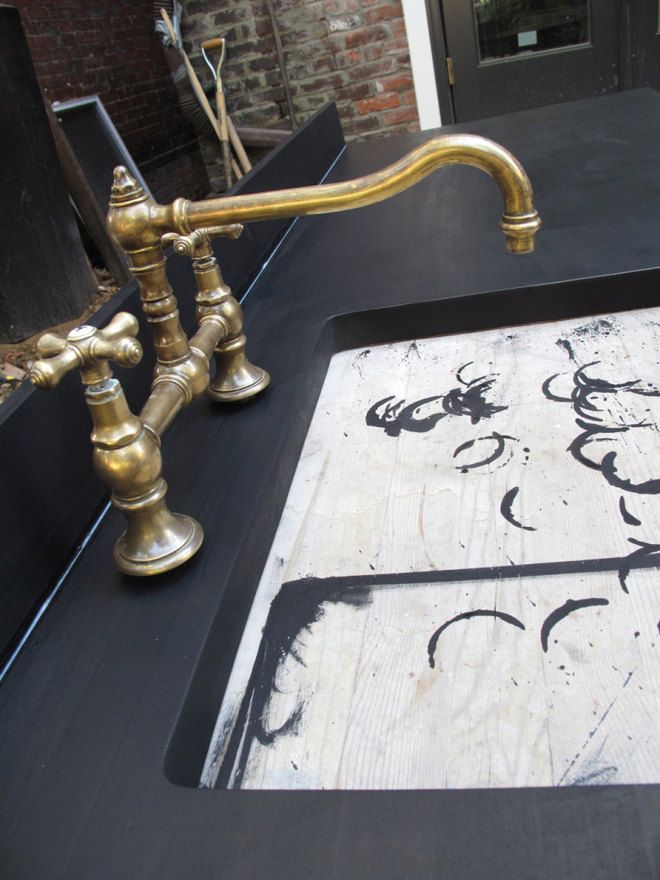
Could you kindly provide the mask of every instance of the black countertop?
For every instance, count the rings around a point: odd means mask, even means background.
[[[247,405],[218,408],[202,399],[177,419],[163,442],[171,508],[198,517],[207,534],[197,558],[180,570],[146,582],[120,575],[110,553],[121,528],[121,517],[112,511],[97,531],[2,685],[0,747],[0,874],[8,880],[54,878],[366,878],[654,878],[660,870],[658,823],[660,786],[602,786],[546,789],[355,792],[204,791],[195,788],[225,684],[331,354],[340,348],[400,338],[659,304],[660,258],[660,96],[647,90],[535,110],[448,129],[479,133],[498,140],[519,158],[532,180],[544,225],[532,256],[510,257],[499,229],[501,196],[489,177],[469,167],[444,168],[407,192],[371,208],[297,221],[245,300],[249,353],[273,375],[270,390]],[[430,136],[426,133],[351,145],[335,166],[330,179],[339,180],[380,168]],[[71,455],[90,454],[85,436]]]

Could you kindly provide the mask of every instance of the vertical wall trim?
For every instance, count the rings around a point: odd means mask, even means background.
[[[442,125],[431,45],[430,30],[425,4],[419,0],[402,0],[415,92],[421,130],[438,127]]]

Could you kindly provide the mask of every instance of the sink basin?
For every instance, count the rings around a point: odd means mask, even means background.
[[[203,787],[287,789],[417,789],[551,786],[660,782],[660,744],[653,728],[660,711],[657,607],[653,607],[660,553],[660,386],[657,381],[660,346],[660,308],[638,310],[375,344],[339,352],[332,357],[225,691],[201,779]]]

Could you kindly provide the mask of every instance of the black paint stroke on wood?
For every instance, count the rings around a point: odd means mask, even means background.
[[[609,484],[624,491],[640,494],[656,494],[660,493],[660,478],[653,478],[642,482],[636,483],[629,479],[621,478],[618,474],[616,463],[616,451],[611,451],[606,453],[601,462],[600,470]]]
[[[579,416],[601,422],[603,420],[594,414],[602,411],[588,398],[595,392],[603,394],[607,393],[612,394],[622,391],[629,391],[639,384],[639,380],[632,380],[616,383],[596,377],[588,376],[585,371],[589,367],[598,365],[601,361],[593,361],[585,364],[576,370],[573,377],[574,387],[571,398],[575,412]]]
[[[371,603],[374,590],[399,586],[496,580],[515,580],[564,574],[580,574],[598,572],[620,572],[624,563],[628,569],[660,568],[660,557],[637,553],[627,557],[574,560],[439,571],[403,572],[323,578],[311,577],[285,582],[271,604],[255,660],[217,780],[216,787],[239,786],[248,761],[252,744],[256,740],[265,745],[272,743],[280,734],[295,732],[301,720],[304,707],[299,702],[291,716],[278,730],[269,731],[264,727],[270,693],[277,692],[276,680],[277,672],[290,655],[296,662],[302,662],[295,647],[296,639],[323,616],[323,605],[343,603],[359,609]],[[470,616],[484,615],[502,616],[500,611],[485,610],[466,613]],[[447,624],[443,624],[432,638],[434,652],[437,639]],[[589,604],[607,604],[607,600],[584,600]],[[517,619],[504,614],[505,622],[514,623]],[[566,613],[583,606],[570,606]],[[564,614],[550,623],[550,628],[561,618]],[[518,621],[514,625],[525,627]]]
[[[492,617],[525,630],[525,626],[518,618],[503,612],[493,609],[478,609],[461,613],[442,624],[432,635],[428,643],[427,649],[429,666],[435,669],[435,653],[440,635],[451,625],[462,620],[469,620],[476,617]]]
[[[255,736],[262,745],[270,745],[282,735],[297,733],[304,712],[305,704],[304,700],[299,700],[294,709],[286,720],[280,727],[270,730],[266,729],[263,722],[263,714],[255,723],[253,732]],[[290,653],[294,656],[294,651],[292,647]]]
[[[398,437],[402,430],[418,433],[430,431],[437,423],[446,416],[446,412],[439,412],[420,418],[418,414],[422,407],[439,399],[442,396],[436,395],[421,399],[404,406],[406,400],[400,400],[393,404],[388,403],[394,399],[394,394],[378,401],[368,409],[364,422],[371,427],[381,427],[389,437]],[[382,413],[378,412],[382,407]]]
[[[569,340],[561,338],[556,341],[556,344],[564,349],[567,353],[569,358],[575,362],[575,355]]]
[[[655,544],[643,542],[632,538],[628,538],[629,543],[636,545],[639,549],[635,550],[621,560],[618,573],[619,582],[624,592],[629,593],[627,585],[627,578],[633,568],[637,568],[640,560],[649,560],[656,559],[660,563],[660,544]]]
[[[354,578],[337,585],[335,579],[308,578],[284,583],[271,604],[259,648],[240,708],[225,761],[225,767],[232,767],[240,748],[236,783],[240,784],[240,778],[246,766],[253,740],[257,739],[263,745],[271,745],[280,735],[295,732],[301,720],[304,704],[298,702],[292,714],[277,730],[266,730],[265,717],[271,693],[277,692],[276,679],[278,670],[290,655],[297,663],[303,663],[295,647],[295,642],[303,631],[310,631],[313,624],[323,616],[323,605],[342,603],[359,608],[371,603],[371,589],[367,586],[356,585]],[[221,770],[220,784],[227,784],[228,780]]]
[[[636,526],[640,526],[642,521],[629,512],[626,506],[624,496],[621,496],[619,500],[619,509],[623,520],[627,525]]]
[[[391,403],[395,396],[391,395],[378,401],[369,408],[364,420],[368,426],[382,428],[388,436],[398,437],[402,430],[419,433],[432,430],[438,422],[447,416],[468,416],[472,424],[478,424],[481,420],[490,418],[499,412],[506,410],[508,406],[499,406],[487,400],[485,395],[494,385],[497,376],[481,376],[469,382],[462,378],[463,371],[474,362],[467,362],[456,371],[456,379],[463,387],[452,388],[449,392],[420,399],[406,405],[404,399]],[[441,400],[439,411],[420,416],[420,411],[423,407]],[[405,358],[410,355],[411,345]]]
[[[490,418],[497,413],[506,410],[507,406],[498,406],[486,400],[485,395],[493,386],[495,378],[469,384],[465,390],[458,388],[451,389],[445,396],[443,400],[443,408],[448,415],[469,416],[472,425],[477,424],[483,419]]]
[[[588,445],[613,439],[632,430],[652,427],[650,422],[637,422],[629,424],[605,424],[602,415],[603,410],[596,405],[591,398],[594,393],[601,394],[629,393],[652,397],[660,397],[660,390],[654,386],[645,386],[637,379],[615,382],[588,375],[586,369],[597,365],[601,361],[591,361],[577,368],[573,374],[573,388],[570,397],[555,394],[551,389],[552,382],[561,374],[553,374],[542,383],[542,392],[547,399],[556,402],[570,403],[576,415],[575,424],[583,430],[569,444],[568,450],[576,461],[591,469],[598,470],[610,485],[623,491],[639,494],[658,494],[660,490],[660,477],[636,483],[619,475],[617,467],[617,453],[613,449],[604,454],[599,462],[586,455]],[[595,333],[604,326],[607,333],[614,332],[611,324],[602,319],[580,329],[585,332],[590,328]],[[557,343],[563,346],[566,341],[560,339]],[[574,357],[571,349],[568,356]]]
[[[571,402],[571,398],[557,395],[551,391],[551,385],[553,381],[561,375],[559,372],[548,377],[542,384],[542,392],[546,399],[556,402]]]
[[[470,387],[483,381],[488,378],[487,374],[482,375],[474,379],[469,381],[463,378],[463,371],[469,366],[473,365],[474,361],[469,361],[459,367],[455,374],[457,381],[466,387]]]
[[[606,708],[593,728],[589,732],[585,740],[579,750],[575,755],[558,781],[557,785],[561,786],[566,778],[581,756],[584,750],[605,722],[610,712],[617,700],[616,696]],[[585,770],[582,770],[577,776],[574,781],[568,784],[575,785],[582,785],[588,783],[588,778],[585,778]],[[591,770],[586,770],[587,777]]]
[[[537,530],[535,527],[524,525],[515,518],[512,512],[512,505],[519,492],[520,488],[521,487],[517,486],[506,492],[502,499],[500,506],[500,512],[504,519],[516,527],[524,530],[533,531]]]
[[[595,425],[576,418],[576,425],[583,430],[569,444],[568,450],[578,462],[591,469],[599,471],[610,485],[621,490],[639,494],[660,494],[660,478],[654,478],[637,483],[619,476],[616,466],[617,452],[612,450],[606,453],[599,462],[589,458],[585,451],[589,444],[600,442],[637,428],[649,427],[646,423],[642,424],[624,425],[617,427],[609,427],[601,424]]]
[[[462,444],[454,451],[453,456],[455,458],[463,451],[471,447],[477,442],[487,440],[496,440],[496,445],[494,451],[483,459],[471,463],[456,466],[456,469],[463,472],[492,464],[502,456],[506,447],[505,440],[510,440],[515,441],[518,439],[512,436],[500,434],[494,430],[491,434],[468,441]]]
[[[541,628],[541,644],[544,652],[547,653],[548,649],[548,638],[551,631],[554,626],[571,613],[582,608],[609,605],[609,600],[602,598],[587,598],[578,600],[569,599],[561,606],[551,612],[544,621]]]

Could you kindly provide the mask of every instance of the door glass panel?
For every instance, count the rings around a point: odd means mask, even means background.
[[[473,0],[481,61],[516,56],[526,53],[565,48],[585,43],[589,41],[589,0]]]

